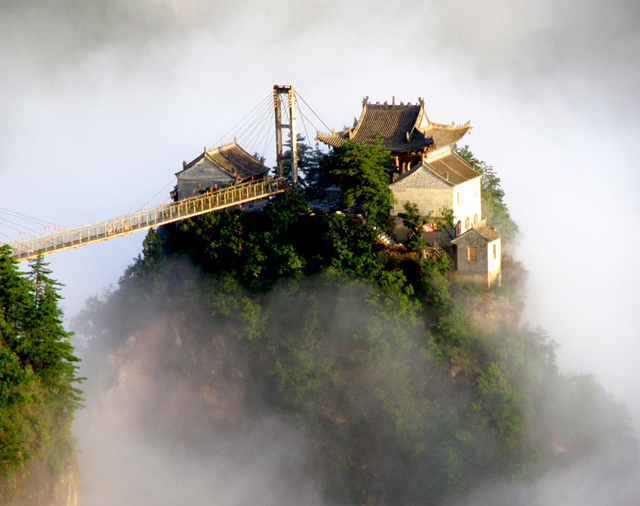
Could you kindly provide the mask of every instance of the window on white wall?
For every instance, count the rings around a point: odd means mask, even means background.
[[[459,204],[460,204],[460,193],[458,192],[456,192],[456,203]]]
[[[493,259],[496,259],[497,257],[497,245],[495,244],[493,244],[492,251],[493,255]]]

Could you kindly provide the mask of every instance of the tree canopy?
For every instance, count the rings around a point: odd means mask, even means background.
[[[201,216],[150,234],[145,252],[122,279],[116,292],[102,302],[94,301],[85,316],[95,336],[114,335],[123,341],[142,324],[138,316],[148,308],[173,308],[175,326],[195,319],[193,308],[198,306],[198,328],[207,329],[193,338],[194,358],[204,343],[223,340],[225,349],[236,351],[248,367],[241,373],[266,388],[265,408],[291,417],[310,439],[314,452],[309,471],[315,475],[328,502],[340,504],[442,504],[445,499],[455,503],[480,484],[490,481],[516,482],[538,476],[563,459],[579,458],[582,450],[597,451],[603,442],[623,448],[614,459],[630,459],[635,455],[631,426],[623,409],[585,377],[565,378],[556,369],[553,349],[544,332],[508,326],[497,332],[482,331],[469,315],[457,287],[450,284],[437,261],[410,252],[399,253],[374,244],[373,220],[345,214],[310,212],[303,191],[275,196],[261,214],[220,213]],[[336,158],[330,167],[339,181],[360,180],[341,160]],[[357,146],[347,146],[346,152],[367,166],[370,158]],[[414,206],[407,206],[406,225],[419,226],[422,220]],[[192,259],[202,276],[184,271],[180,262],[186,256]],[[507,290],[490,298],[510,307],[512,294]],[[586,421],[585,411],[607,412],[610,416]],[[565,443],[571,457],[557,453],[556,441]],[[369,168],[379,181],[386,172],[379,167]],[[465,293],[476,303],[483,302],[483,294]],[[115,306],[120,312],[119,318],[108,317]]]
[[[72,451],[70,428],[74,412],[81,406],[80,392],[74,385],[81,380],[77,375],[78,361],[70,340],[71,336],[63,327],[58,283],[50,277],[51,272],[42,258],[34,259],[26,275],[20,272],[8,246],[1,246],[0,251],[0,475],[6,475],[25,464],[31,457],[44,457],[52,468],[60,467],[62,462],[70,458]]]
[[[381,140],[373,147],[347,140],[342,146],[333,149],[331,153],[320,161],[320,167],[332,182],[342,188],[342,202],[345,207],[359,209],[371,225],[386,229],[388,225],[388,215],[393,203],[393,196],[389,186],[392,175],[396,168],[391,155],[383,149]]]

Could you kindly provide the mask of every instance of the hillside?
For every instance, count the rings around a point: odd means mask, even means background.
[[[77,358],[70,340],[71,336],[62,326],[62,312],[59,307],[58,283],[50,277],[51,272],[41,258],[32,261],[26,274],[19,271],[9,246],[1,246],[0,251],[0,503],[20,505],[60,504],[71,505],[76,503],[78,493],[77,464],[71,426],[75,413],[81,406],[80,392],[76,387],[81,380],[77,375]]]
[[[233,212],[206,215],[148,233],[142,252],[110,294],[90,301],[74,326],[89,342],[84,361],[87,372],[102,371],[100,384],[87,391],[94,403],[83,424],[86,466],[100,463],[100,473],[90,472],[92,484],[110,481],[119,484],[110,492],[112,502],[123,496],[152,504],[187,498],[189,503],[248,504],[458,504],[483,485],[527,483],[590,458],[598,461],[597,476],[619,475],[638,458],[627,412],[589,377],[565,377],[556,369],[553,345],[544,332],[521,327],[523,269],[514,263],[501,289],[490,292],[451,286],[446,277],[446,262],[411,252],[393,253],[374,241],[376,233],[366,216],[310,212],[305,192],[291,192],[273,199],[262,213],[248,214]],[[378,219],[384,201],[379,192],[365,209]],[[152,480],[140,469],[153,468]]]

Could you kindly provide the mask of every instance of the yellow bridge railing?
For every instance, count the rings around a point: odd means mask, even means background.
[[[289,187],[283,178],[270,178],[262,180],[247,182],[190,198],[166,205],[144,210],[99,222],[25,240],[10,244],[14,258],[20,261],[107,240],[207,213],[262,199],[285,191]]]

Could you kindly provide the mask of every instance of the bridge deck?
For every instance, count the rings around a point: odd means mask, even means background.
[[[98,242],[107,240],[200,215],[268,197],[283,192],[287,187],[284,178],[263,180],[243,183],[166,205],[144,210],[99,222],[18,242],[12,243],[13,256],[19,261],[79,247]]]

